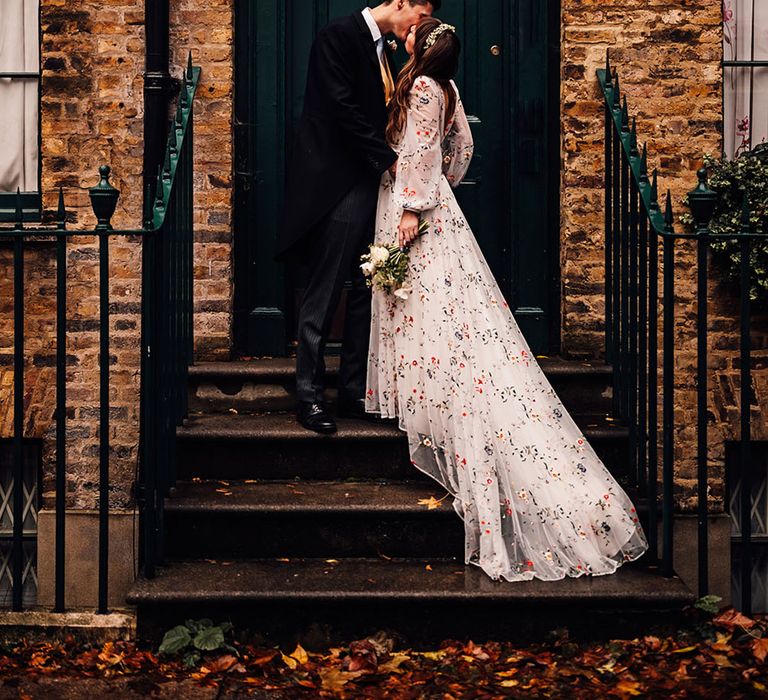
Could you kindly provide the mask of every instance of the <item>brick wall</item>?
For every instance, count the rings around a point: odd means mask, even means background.
[[[602,1],[590,0],[563,0],[562,95],[562,190],[563,194],[561,248],[563,278],[562,333],[564,353],[574,356],[595,357],[602,355],[604,326],[603,197],[603,104],[594,70],[604,65],[606,48],[610,50],[612,64],[619,69],[622,92],[628,96],[630,115],[637,117],[639,143],[648,142],[649,169],[659,168],[660,190],[671,189],[676,214],[684,212],[683,197],[696,183],[695,173],[705,152],[721,152],[722,114],[721,100],[722,4],[701,0]],[[711,268],[709,292],[712,331],[709,398],[711,445],[709,456],[711,506],[721,508],[724,491],[724,440],[738,438],[738,317],[737,290],[721,281],[721,271]],[[695,313],[695,248],[685,241],[678,245],[676,262],[675,391],[676,420],[675,443],[676,500],[683,511],[696,508],[696,478]],[[763,315],[753,319],[754,378],[753,437],[766,440],[768,431],[759,411],[768,409],[768,319]]]
[[[704,151],[719,151],[721,127],[721,5],[704,0],[600,0],[563,0],[562,61],[562,333],[564,353],[577,357],[598,357],[603,347],[602,103],[594,73],[610,47],[643,142],[648,141],[650,167],[658,167],[663,188],[671,187],[679,213],[681,196],[694,185],[694,172]],[[42,158],[45,207],[55,207],[55,189],[64,187],[72,229],[89,229],[94,223],[85,188],[95,183],[99,164],[113,165],[113,184],[123,192],[114,220],[117,226],[131,227],[139,224],[141,207],[143,8],[126,0],[42,0],[43,45]],[[232,286],[231,235],[232,159],[232,0],[172,0],[173,71],[178,76],[189,49],[203,72],[196,105],[195,194],[196,351],[199,359],[226,359],[230,346]],[[69,366],[70,504],[83,507],[95,504],[98,299],[96,241],[86,236],[70,243]],[[122,240],[113,244],[109,286],[113,301],[111,370],[113,379],[112,471],[115,504],[126,504],[136,460],[138,362],[137,345],[140,251],[135,242]],[[53,250],[42,246],[27,253],[29,301],[26,334],[30,359],[27,376],[28,435],[51,436],[53,357]],[[695,404],[691,390],[695,260],[690,249],[678,256],[677,393],[678,414],[687,426],[677,434],[677,486],[680,505],[693,506],[692,414]],[[733,292],[719,287],[715,270],[712,282],[715,354],[712,358],[712,433],[721,440],[734,434],[734,405],[738,398],[737,366],[733,351]],[[13,299],[9,273],[10,251],[0,248],[0,407],[0,434],[9,435],[12,330],[6,319]],[[768,404],[766,334],[755,333],[757,404]],[[712,453],[714,499],[722,496],[722,450]]]
[[[55,206],[58,187],[64,188],[71,230],[88,230],[95,224],[86,189],[98,182],[98,165],[112,165],[111,183],[122,192],[113,221],[115,228],[137,228],[141,222],[144,36],[143,5],[121,0],[75,1],[42,0],[42,186],[47,218]],[[196,351],[201,359],[225,358],[229,356],[232,297],[230,223],[232,156],[231,122],[232,76],[232,0],[175,0],[171,2],[172,74],[179,77],[189,49],[203,70],[196,103],[195,152],[195,243]],[[96,505],[98,481],[98,246],[93,236],[79,236],[68,243],[68,505],[85,508]],[[111,346],[111,506],[127,506],[137,459],[139,358],[138,347],[141,253],[137,241],[113,237],[110,250]],[[35,245],[25,254],[27,291],[25,332],[28,361],[25,375],[26,435],[52,438],[55,370],[55,252],[53,246]],[[0,436],[12,434],[12,310],[11,250],[0,248]],[[52,499],[52,440],[45,441],[45,499]]]

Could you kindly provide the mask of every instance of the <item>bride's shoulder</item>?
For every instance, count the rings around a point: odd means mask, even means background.
[[[434,78],[426,75],[419,75],[414,78],[414,82],[410,92],[418,96],[429,97],[439,96],[442,92],[440,85]]]

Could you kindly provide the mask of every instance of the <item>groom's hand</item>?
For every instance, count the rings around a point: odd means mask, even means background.
[[[398,238],[400,247],[407,247],[418,237],[419,217],[418,213],[404,209],[398,229]]]
[[[388,169],[389,173],[394,180],[396,178],[397,166],[398,161],[396,159],[395,161]]]

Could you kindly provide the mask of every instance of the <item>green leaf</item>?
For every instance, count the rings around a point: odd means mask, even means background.
[[[195,668],[199,663],[201,659],[201,654],[196,650],[190,650],[183,656],[183,665],[188,669]]]
[[[189,629],[184,624],[173,628],[165,633],[159,649],[159,653],[168,655],[175,654],[186,648],[192,642],[192,638]]]
[[[694,607],[703,611],[709,614],[715,614],[719,612],[719,604],[723,599],[719,596],[715,595],[707,595],[700,598],[694,603]]]
[[[220,627],[206,627],[198,632],[192,641],[195,648],[204,651],[210,651],[220,648],[224,643],[224,633]]]

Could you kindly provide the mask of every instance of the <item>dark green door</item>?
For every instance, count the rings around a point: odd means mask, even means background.
[[[463,44],[462,60],[457,80],[473,131],[476,152],[468,174],[457,195],[484,253],[530,344],[537,353],[557,350],[558,284],[557,263],[559,148],[558,56],[559,11],[555,2],[537,0],[444,0],[440,18],[455,25]],[[353,0],[307,0],[301,12],[291,3],[251,0],[236,4],[236,40],[235,331],[237,348],[246,355],[278,355],[288,351],[295,334],[295,310],[303,276],[288,272],[272,260],[285,164],[290,154],[293,131],[300,115],[310,46],[317,29],[334,16],[352,12],[361,5]],[[407,58],[401,47],[397,60],[402,64]]]

